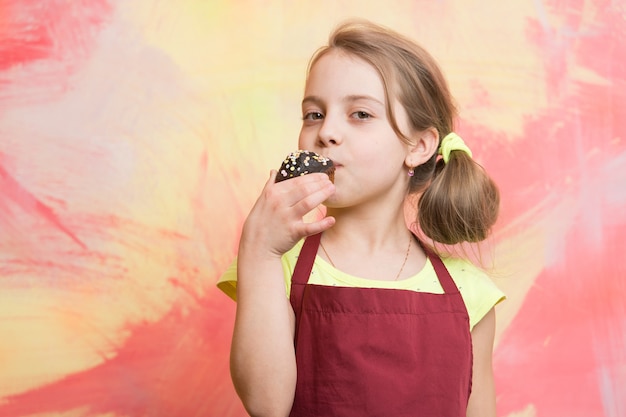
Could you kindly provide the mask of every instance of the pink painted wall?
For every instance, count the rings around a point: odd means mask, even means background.
[[[626,416],[626,251],[626,5],[616,1],[398,1],[323,1],[315,6],[283,0],[225,2],[134,0],[121,1],[0,0],[0,417],[37,416],[245,416],[228,377],[228,350],[235,305],[214,288],[216,279],[235,254],[239,228],[268,173],[295,146],[299,123],[299,102],[307,59],[337,22],[349,16],[367,17],[411,35],[436,54],[447,73],[463,114],[460,129],[476,155],[499,182],[503,196],[502,215],[488,248],[493,257],[493,277],[509,298],[498,309],[499,325],[495,358],[499,415],[511,417],[554,416]]]

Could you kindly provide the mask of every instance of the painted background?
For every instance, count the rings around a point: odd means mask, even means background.
[[[361,16],[391,26],[419,40],[441,61],[462,111],[460,132],[501,186],[504,207],[491,244],[494,279],[509,297],[498,309],[499,324],[495,360],[499,415],[508,417],[555,416],[626,416],[626,244],[626,2],[605,0],[345,1],[65,0],[0,0],[0,417],[245,416],[228,377],[228,352],[235,305],[215,288],[216,280],[235,254],[240,225],[269,173],[295,145],[300,122],[299,105],[307,60],[335,24],[346,17]]]

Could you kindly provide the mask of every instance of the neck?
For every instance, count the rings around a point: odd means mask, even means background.
[[[332,265],[344,272],[362,278],[378,280],[395,280],[404,279],[414,275],[422,268],[426,260],[424,251],[415,242],[411,232],[407,227],[402,206],[394,213],[388,213],[384,216],[379,212],[374,216],[346,209],[328,209],[328,214],[334,216],[336,220],[335,225],[324,232],[321,245],[321,255]]]
[[[335,225],[324,233],[326,241],[333,241],[339,243],[348,242],[353,245],[357,243],[360,247],[369,251],[375,251],[380,248],[392,246],[401,242],[403,246],[410,232],[406,225],[403,208],[399,207],[397,210],[388,212],[378,211],[374,214],[360,210],[346,209],[335,209],[329,208],[327,214],[335,217],[336,221]]]

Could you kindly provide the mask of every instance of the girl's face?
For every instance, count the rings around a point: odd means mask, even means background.
[[[376,69],[365,61],[338,50],[332,50],[321,57],[311,69],[306,85],[302,106],[303,122],[299,138],[299,148],[317,152],[332,159],[336,165],[335,179],[336,193],[324,203],[329,207],[348,207],[366,203],[401,202],[406,194],[409,179],[405,162],[409,149],[408,145],[399,138],[392,128],[387,115],[383,84]],[[403,133],[411,136],[405,109],[395,100],[393,104],[398,125]]]

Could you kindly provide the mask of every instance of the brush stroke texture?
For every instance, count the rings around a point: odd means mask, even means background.
[[[299,102],[307,59],[337,21],[350,16],[371,18],[410,34],[432,50],[442,63],[462,109],[459,130],[501,187],[503,210],[492,241],[495,280],[507,293],[508,301],[500,306],[495,362],[499,415],[513,417],[551,415],[615,417],[626,413],[626,321],[623,244],[626,233],[626,83],[626,12],[620,2],[558,1],[468,3],[459,0],[440,2],[392,1],[383,8],[376,2],[328,2],[317,9],[286,1],[220,3],[186,0],[175,4],[157,0],[106,1],[0,0],[0,335],[0,417],[53,416],[245,416],[228,377],[228,351],[235,305],[213,287],[217,278],[236,253],[238,231],[268,172],[294,145],[299,125]]]

